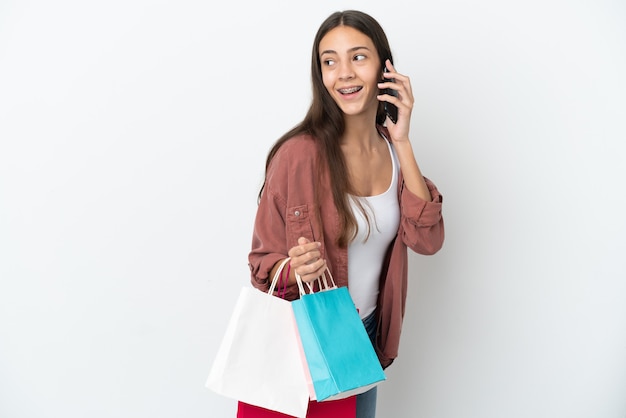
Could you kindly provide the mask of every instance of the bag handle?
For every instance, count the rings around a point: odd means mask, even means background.
[[[333,289],[337,287],[335,283],[334,278],[327,266],[325,270],[321,276],[316,279],[317,280],[320,291],[324,291]],[[309,294],[314,293],[313,285],[309,282],[303,282],[301,277],[296,271],[295,273],[296,281],[298,285],[300,296],[307,294],[302,283],[306,283],[309,290]],[[328,285],[327,274],[330,279],[331,286]]]
[[[322,275],[323,281],[325,286],[325,290],[328,290],[336,288],[337,286],[335,283],[334,279],[330,271],[327,266],[325,271]],[[329,277],[332,284],[329,288],[326,277],[326,273],[327,273]]]
[[[290,257],[288,257],[282,261],[277,270],[272,280],[270,287],[268,291],[268,294],[273,294],[275,290],[278,279],[280,277],[285,265],[290,261]]]

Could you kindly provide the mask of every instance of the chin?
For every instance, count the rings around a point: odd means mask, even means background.
[[[341,107],[340,105],[340,108],[344,114],[344,115],[349,116],[357,116],[361,115],[365,113],[364,109],[362,107],[356,108],[354,107],[356,106],[345,107]]]

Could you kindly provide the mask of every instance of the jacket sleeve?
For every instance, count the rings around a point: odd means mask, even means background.
[[[401,229],[402,239],[405,244],[414,251],[420,254],[427,255],[431,255],[440,250],[443,245],[444,239],[444,226],[442,214],[442,196],[433,182],[426,178],[424,178],[431,194],[432,201],[428,202],[415,195],[402,185],[400,200],[401,212]]]
[[[262,291],[268,292],[271,282],[270,272],[278,261],[287,257],[291,241],[287,225],[290,220],[290,215],[288,211],[287,195],[290,187],[289,180],[290,165],[288,155],[279,151],[274,158],[267,172],[265,186],[258,205],[253,229],[251,249],[248,256],[252,285]],[[299,297],[297,285],[287,287],[283,297],[291,301]],[[282,296],[284,289],[279,289],[280,280],[277,288]],[[287,266],[283,271],[287,274]]]

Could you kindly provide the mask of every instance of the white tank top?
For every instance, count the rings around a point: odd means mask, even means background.
[[[386,191],[379,195],[363,197],[352,196],[352,199],[359,199],[363,207],[367,211],[370,222],[369,230],[365,217],[355,202],[350,203],[357,222],[358,230],[356,238],[348,245],[348,269],[349,291],[362,319],[367,317],[376,309],[379,290],[379,279],[385,255],[390,244],[396,236],[400,220],[400,210],[397,193],[399,165],[395,151],[389,142],[385,140],[388,145],[392,163],[392,182]]]

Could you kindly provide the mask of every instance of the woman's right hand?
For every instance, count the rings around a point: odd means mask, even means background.
[[[289,279],[289,283],[295,283],[295,272],[299,275],[303,282],[310,282],[315,280],[322,275],[326,269],[326,260],[322,259],[320,250],[321,244],[318,242],[312,242],[302,236],[298,240],[298,245],[291,248],[288,253],[291,258],[290,263],[291,267],[291,271]]]

